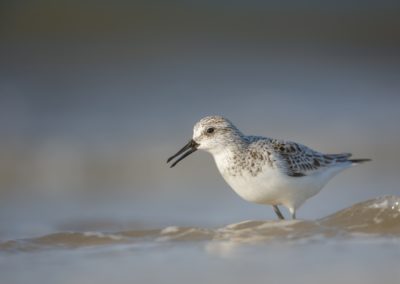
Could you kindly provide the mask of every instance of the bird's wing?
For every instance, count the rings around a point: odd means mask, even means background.
[[[333,165],[339,163],[347,162],[351,154],[347,153],[339,154],[323,154],[313,150],[301,144],[293,142],[273,139],[268,139],[263,142],[265,146],[263,150],[267,151],[268,158],[271,166],[280,170],[290,176],[297,177],[305,176],[322,169]]]

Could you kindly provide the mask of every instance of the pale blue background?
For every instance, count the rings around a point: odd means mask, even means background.
[[[38,235],[54,231],[79,228],[79,224],[99,220],[114,229],[122,227],[153,227],[171,224],[180,225],[218,226],[243,220],[275,218],[270,208],[244,202],[231,191],[219,175],[210,156],[199,151],[171,171],[165,163],[167,157],[176,152],[191,136],[193,123],[205,115],[220,114],[229,118],[245,133],[295,140],[323,152],[352,152],[357,158],[373,158],[372,162],[350,170],[335,178],[319,195],[308,202],[297,212],[300,218],[319,218],[360,201],[386,194],[398,194],[400,147],[400,64],[399,8],[395,1],[338,1],[327,6],[314,1],[109,1],[6,1],[2,4],[0,26],[0,239]]]

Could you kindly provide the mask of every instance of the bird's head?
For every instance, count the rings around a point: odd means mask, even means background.
[[[232,144],[240,140],[242,135],[238,129],[227,119],[221,116],[206,116],[196,123],[193,129],[193,138],[180,150],[166,161],[169,162],[176,157],[182,154],[170,167],[173,167],[180,161],[198,149],[204,150],[212,154],[216,154],[224,150]]]

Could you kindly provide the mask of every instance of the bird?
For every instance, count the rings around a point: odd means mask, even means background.
[[[296,211],[305,201],[319,193],[329,180],[342,171],[355,165],[369,161],[371,159],[350,159],[352,153],[324,154],[299,143],[259,136],[246,136],[228,119],[219,115],[213,115],[202,118],[194,125],[192,139],[174,155],[167,159],[167,164],[177,158],[169,167],[173,168],[183,159],[198,150],[209,152],[213,157],[220,173],[229,186],[244,200],[258,204],[271,205],[277,217],[282,220],[286,219],[278,206],[284,206],[290,213],[292,219],[296,219]]]

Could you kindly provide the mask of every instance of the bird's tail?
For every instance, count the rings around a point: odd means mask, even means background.
[[[366,162],[371,161],[371,159],[350,159],[349,161],[353,164],[351,165],[355,165]]]
[[[371,161],[371,159],[351,159],[349,158],[353,155],[350,153],[343,153],[339,154],[331,154],[325,155],[329,158],[335,160],[336,163],[346,163],[351,162],[351,165],[358,165],[358,164],[366,162]]]

